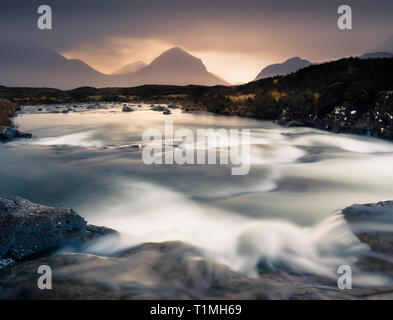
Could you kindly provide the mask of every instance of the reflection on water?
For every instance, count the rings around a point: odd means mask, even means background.
[[[338,210],[354,203],[376,202],[393,198],[393,143],[371,138],[333,134],[305,128],[282,128],[267,122],[208,114],[182,113],[176,109],[171,116],[152,111],[145,105],[130,113],[121,112],[121,105],[103,104],[98,110],[88,110],[82,105],[77,111],[65,114],[51,113],[55,106],[39,112],[36,107],[25,107],[15,121],[25,131],[31,132],[37,137],[30,141],[17,141],[1,146],[0,193],[21,196],[46,205],[73,207],[91,223],[115,228],[124,234],[125,243],[102,245],[100,251],[114,250],[121,246],[149,241],[184,240],[206,249],[217,258],[224,260],[234,269],[253,274],[257,262],[262,259],[273,268],[277,265],[289,264],[294,269],[327,274],[339,264],[353,261],[359,251],[369,250],[351,234],[340,215],[333,215]],[[205,128],[251,128],[251,170],[247,176],[231,176],[231,166],[219,165],[145,165],[141,158],[141,150],[134,146],[140,145],[143,131],[155,127],[163,132],[166,118],[174,120],[174,129],[187,128],[193,131]]]

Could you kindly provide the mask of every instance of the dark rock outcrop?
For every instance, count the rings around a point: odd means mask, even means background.
[[[55,208],[45,206],[33,203],[19,197],[8,197],[0,196],[0,259],[5,259],[10,258],[14,260],[19,260],[64,246],[81,246],[87,242],[98,238],[104,235],[115,234],[115,231],[104,227],[99,227],[88,225],[84,219],[71,209]]]

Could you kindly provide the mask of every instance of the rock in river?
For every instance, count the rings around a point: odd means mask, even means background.
[[[152,105],[151,108],[151,110],[156,111],[160,111],[158,112],[164,111],[168,108],[161,106],[156,106]]]
[[[32,134],[22,132],[14,128],[2,126],[0,126],[0,141],[4,141],[11,140],[17,138],[26,138],[30,139],[32,136]]]
[[[57,208],[48,207],[43,205],[36,204],[19,197],[8,197],[0,196],[0,259],[5,259],[10,258],[14,260],[19,260],[34,255],[59,248],[66,245],[78,247],[90,240],[96,239],[104,235],[115,234],[115,231],[104,227],[99,227],[88,225],[84,219],[71,209]]]
[[[134,109],[128,106],[124,106],[122,109],[123,112],[133,112],[134,110]]]
[[[172,112],[168,109],[166,108],[163,112],[164,115],[170,115]]]

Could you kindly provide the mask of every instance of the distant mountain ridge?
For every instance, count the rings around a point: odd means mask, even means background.
[[[19,87],[48,87],[62,89],[70,89],[83,86],[104,87],[129,87],[150,84],[173,85],[205,85],[209,86],[220,85],[228,85],[227,82],[208,72],[202,61],[178,47],[170,49],[156,58],[151,64],[133,70],[137,71],[127,72],[132,66],[126,66],[114,74],[110,75],[104,74],[96,70],[82,61],[75,59],[68,59],[54,51],[29,40],[0,40],[1,47],[0,54],[0,85]]]
[[[367,59],[384,58],[393,58],[393,54],[389,52],[371,52],[373,53],[368,53],[364,54],[359,57],[361,59]]]
[[[294,57],[285,61],[282,63],[273,64],[266,67],[259,73],[255,79],[256,80],[260,80],[260,79],[272,77],[286,75],[297,71],[301,69],[309,66],[313,64],[309,60],[304,60],[298,57]]]

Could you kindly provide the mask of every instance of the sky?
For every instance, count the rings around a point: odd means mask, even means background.
[[[172,47],[177,46],[202,59],[208,70],[232,83],[251,81],[268,64],[280,62],[296,56],[315,62],[334,60],[343,57],[360,55],[366,52],[391,48],[393,43],[393,0],[354,0],[350,1],[322,0],[145,0],[2,0],[0,14],[0,37],[16,37],[31,38],[69,58],[79,58],[101,72],[110,73],[129,63],[140,61],[149,63],[162,52]],[[337,26],[337,8],[343,4],[351,5],[354,25],[352,30],[339,30]],[[44,4],[50,5],[53,13],[53,30],[38,30],[37,25],[37,8]]]

